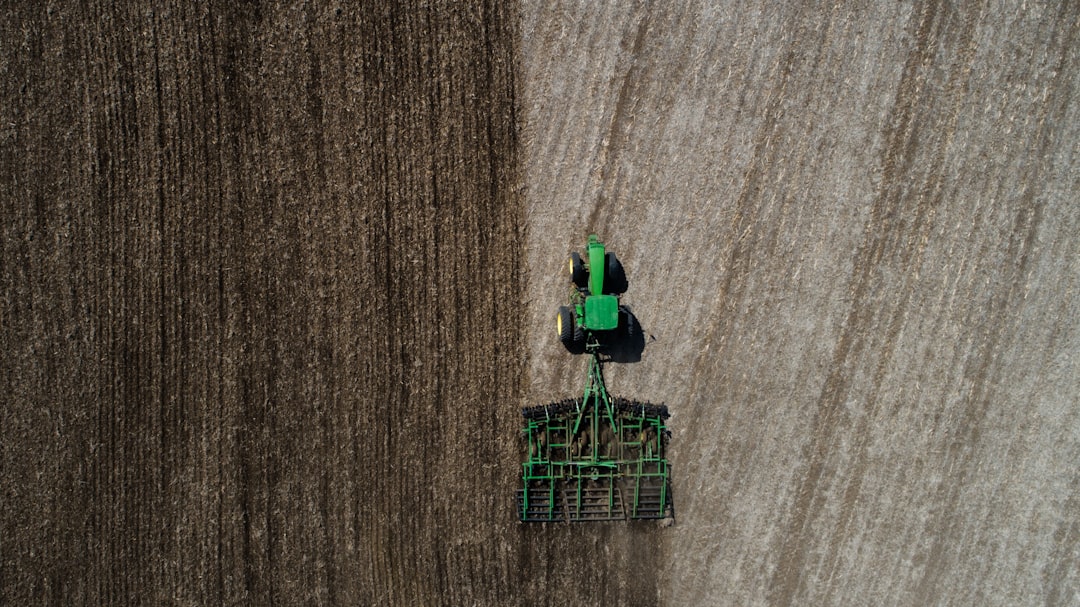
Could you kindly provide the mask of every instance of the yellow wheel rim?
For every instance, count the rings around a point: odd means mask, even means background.
[[[557,318],[557,334],[561,339],[562,333],[562,315],[558,313]]]

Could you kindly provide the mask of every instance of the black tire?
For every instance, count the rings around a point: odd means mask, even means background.
[[[614,253],[606,252],[606,269],[604,279],[603,291],[605,294],[620,295],[626,292],[628,286],[628,282],[622,265]]]
[[[560,306],[557,315],[557,333],[560,341],[567,350],[573,353],[575,349],[575,326],[573,313],[568,306]]]
[[[641,328],[636,317],[627,307],[623,311],[626,317],[625,324],[626,336],[631,339],[635,338],[641,332]]]
[[[588,271],[580,255],[576,252],[572,252],[570,258],[570,271],[572,283],[579,288],[587,288],[588,278]]]
[[[574,329],[573,342],[573,349],[569,350],[574,354],[581,354],[585,352],[586,348],[586,337],[585,330],[580,325],[576,325]]]

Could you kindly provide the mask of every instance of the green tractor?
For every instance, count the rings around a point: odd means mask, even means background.
[[[610,396],[604,381],[603,367],[624,342],[640,337],[640,328],[631,310],[618,300],[628,287],[624,270],[615,255],[607,251],[596,235],[590,235],[584,260],[578,253],[571,254],[570,273],[572,287],[570,305],[560,307],[556,321],[560,341],[572,354],[590,354],[583,396],[523,409],[526,455],[522,465],[522,486],[517,492],[517,514],[522,522],[563,522],[650,519],[673,520],[669,464],[666,458],[668,407]]]
[[[640,329],[636,319],[628,308],[620,303],[620,297],[629,287],[623,267],[614,253],[606,251],[603,244],[594,233],[589,237],[584,259],[577,251],[571,254],[569,265],[571,284],[570,304],[559,307],[556,321],[558,337],[565,348],[572,354],[583,354],[592,347],[597,349],[626,338],[633,338]]]

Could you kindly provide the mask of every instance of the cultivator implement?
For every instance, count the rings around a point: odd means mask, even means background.
[[[671,516],[670,467],[664,454],[668,434],[665,421],[669,416],[666,406],[610,397],[604,382],[601,357],[597,349],[592,349],[587,382],[582,399],[569,399],[523,410],[524,424],[523,432],[527,440],[527,456],[523,465],[523,484],[517,495],[518,517],[524,522],[601,521],[636,519],[663,519]]]

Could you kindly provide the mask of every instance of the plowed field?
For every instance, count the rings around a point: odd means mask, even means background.
[[[379,3],[11,3],[0,21],[0,605],[129,605],[703,605],[1076,604],[1080,599],[1080,156],[1080,10],[1072,3],[677,3]],[[575,395],[586,363],[561,351],[552,323],[565,292],[565,256],[593,231],[612,247],[628,271],[630,304],[649,337],[640,361],[605,368],[614,394],[669,405],[676,524],[520,525],[514,515],[521,407]]]

